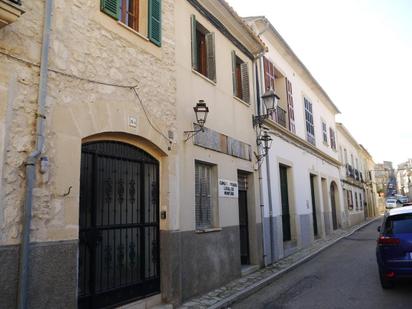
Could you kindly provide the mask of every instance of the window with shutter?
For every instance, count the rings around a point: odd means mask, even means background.
[[[264,67],[265,88],[266,92],[267,91],[271,89],[275,90],[275,78],[276,80],[275,74],[275,70],[273,64],[265,57],[263,57]]]
[[[129,28],[144,36],[147,36],[150,41],[158,46],[161,46],[161,0],[101,0],[101,11],[117,20]],[[148,22],[146,25],[146,19]]]
[[[291,82],[286,78],[285,77],[286,87],[287,99],[288,113],[289,127],[289,131],[293,132],[294,134],[296,131],[295,125],[294,108],[293,97],[292,86]]]
[[[202,230],[210,228],[213,228],[214,223],[213,216],[213,206],[211,190],[212,178],[211,180],[212,170],[213,167],[209,165],[196,162],[195,165],[195,214],[196,230]]]
[[[330,135],[330,138],[331,148],[335,150],[337,149],[336,146],[336,138],[334,130],[331,127],[329,131]]]
[[[212,81],[216,82],[216,71],[215,48],[215,38],[214,33],[209,32],[206,28],[196,21],[195,15],[191,15],[191,38],[192,60],[192,68],[199,73],[200,73]]]
[[[312,144],[314,145],[316,144],[315,137],[314,126],[313,117],[312,104],[308,99],[304,98],[305,114],[306,125],[307,141]]]
[[[326,145],[328,143],[327,130],[327,126],[325,122],[323,120],[322,123],[322,129],[323,141]]]
[[[243,61],[238,57],[234,51],[232,51],[232,66],[233,88],[234,96],[242,100],[247,103],[250,103],[250,98],[249,77],[248,64]]]

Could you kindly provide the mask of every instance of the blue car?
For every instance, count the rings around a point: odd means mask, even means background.
[[[406,206],[406,207],[390,209],[385,213],[382,225],[378,227],[379,237],[377,241],[376,256],[379,269],[380,280],[381,284],[384,289],[392,288],[397,279],[406,278],[412,278],[412,206]]]

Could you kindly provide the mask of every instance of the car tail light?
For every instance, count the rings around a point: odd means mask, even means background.
[[[385,246],[388,245],[399,245],[400,243],[400,239],[396,238],[389,237],[385,236],[380,236],[378,240],[378,244],[381,245]]]
[[[390,278],[394,278],[395,276],[395,272],[391,271],[385,273],[385,277]]]

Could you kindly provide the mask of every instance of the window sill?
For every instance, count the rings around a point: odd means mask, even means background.
[[[144,40],[148,42],[150,41],[149,39],[142,34],[130,27],[120,21],[117,21],[118,24],[124,28],[138,36]]]
[[[202,78],[213,85],[216,86],[216,82],[210,79],[204,75],[200,73],[192,68],[192,72],[196,75]]]
[[[236,97],[238,96],[233,96],[234,99],[242,103],[248,107],[250,107],[250,103],[245,102],[245,101],[240,98]]]
[[[198,234],[209,233],[214,232],[218,232],[222,230],[222,228],[210,228],[206,229],[200,230],[195,230],[195,233]]]

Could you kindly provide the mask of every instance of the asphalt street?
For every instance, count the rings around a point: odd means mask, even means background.
[[[268,286],[240,302],[232,305],[232,309],[255,308],[275,309],[286,308],[322,309],[371,308],[376,309],[385,308],[412,308],[412,281],[401,282],[392,290],[383,290],[380,285],[375,255],[375,250],[377,235],[376,229],[380,221],[375,221],[352,235],[341,240],[312,259],[284,275]]]

